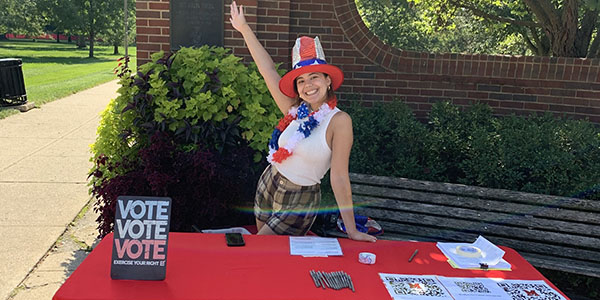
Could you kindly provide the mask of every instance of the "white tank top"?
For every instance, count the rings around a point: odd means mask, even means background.
[[[311,133],[310,136],[297,143],[292,155],[280,163],[273,162],[273,164],[281,174],[294,183],[299,185],[306,186],[314,185],[319,183],[331,166],[331,158],[332,152],[327,143],[326,136],[327,129],[331,119],[339,110],[336,106]],[[305,119],[292,121],[288,127],[284,130],[279,139],[279,147],[283,147],[291,136],[296,132],[300,124],[307,120]]]

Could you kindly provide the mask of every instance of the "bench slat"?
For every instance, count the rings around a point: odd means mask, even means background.
[[[597,271],[600,270],[600,264],[572,260],[561,258],[560,261],[553,260],[549,260],[544,256],[528,253],[524,253],[522,256],[529,262],[533,265],[537,267],[568,272],[580,274],[587,276],[600,278],[600,273]]]
[[[554,260],[561,260],[567,258],[574,260],[600,263],[599,252],[595,251],[554,245],[549,245],[530,241],[516,240],[491,234],[482,234],[485,238],[498,245],[506,246],[514,249],[520,253],[536,253],[553,257]],[[441,228],[422,227],[417,229],[414,225],[406,224],[391,223],[386,221],[379,222],[384,228],[384,234],[378,238],[383,239],[402,240],[407,236],[412,236],[412,239],[420,241],[464,242],[470,243],[474,241],[480,234],[469,232],[462,232],[454,230]]]
[[[385,232],[383,235],[377,236],[378,239],[385,240],[411,241],[435,242],[439,241],[439,239],[417,236],[409,234],[403,234],[395,232],[389,233]],[[326,231],[326,236],[328,237],[349,238],[346,234],[341,232],[338,230],[331,229],[333,230]]]
[[[584,224],[576,222],[571,222],[552,220],[534,217],[530,215],[522,216],[524,215],[489,212],[479,210],[455,207],[443,206],[414,202],[365,196],[354,196],[355,206],[368,206],[369,208],[388,209],[393,209],[397,211],[393,213],[399,215],[405,212],[409,212],[440,215],[438,216],[442,217],[468,219],[477,222],[486,222],[511,226],[519,226],[525,229],[542,229],[560,232],[571,233],[577,235],[584,235],[596,237],[600,237],[600,226]]]
[[[508,212],[518,212],[527,215],[546,217],[552,219],[583,222],[600,225],[600,219],[597,213],[584,212],[567,209],[554,208],[529,204],[513,203],[504,201],[483,199],[478,199],[473,197],[449,195],[397,189],[386,187],[379,187],[352,183],[352,187],[353,195],[363,195],[381,197],[391,199],[401,199],[446,206],[465,207],[487,211]]]
[[[577,245],[594,251],[595,257],[585,258],[596,261],[600,259],[600,251],[597,251],[600,240],[596,238],[582,237],[535,230],[524,230],[506,226],[494,225],[482,223],[480,224],[467,221],[444,218],[434,216],[405,213],[401,214],[401,221],[397,220],[398,215],[393,212],[382,210],[369,209],[370,216],[383,226],[384,230],[390,230],[398,232],[404,232],[424,236],[431,236],[435,238],[442,238],[446,236],[450,236],[455,238],[464,238],[462,233],[471,233],[476,239],[477,235],[503,237],[509,239],[520,239],[522,241],[536,241],[544,244],[562,246],[565,250],[572,245]],[[362,209],[357,209],[357,213],[362,213]],[[527,249],[520,246],[519,249]],[[408,227],[412,227],[409,231]]]
[[[497,199],[516,202],[546,205],[554,205],[561,207],[600,212],[600,201],[593,201],[589,200],[555,196],[522,192],[500,189],[494,189],[457,184],[421,181],[403,178],[396,178],[353,173],[350,173],[350,180],[354,183],[362,183],[379,186],[393,186],[391,187],[413,190],[422,190],[432,192],[454,195],[462,195],[471,196],[475,195],[482,198]]]

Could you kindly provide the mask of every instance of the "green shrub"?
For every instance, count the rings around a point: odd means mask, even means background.
[[[359,98],[349,103],[340,103],[339,108],[347,113],[352,117],[354,139],[349,162],[349,172],[387,176],[404,177],[419,179],[431,179],[424,166],[424,147],[423,138],[427,138],[427,131],[425,125],[416,120],[412,111],[407,105],[399,101],[374,104],[370,107],[365,107]],[[321,181],[322,195],[322,207],[333,210],[337,210],[333,193],[331,189],[329,175],[329,171]],[[312,230],[320,230],[317,226]]]
[[[482,134],[474,130],[472,147],[467,150],[467,158],[459,165],[466,175],[458,181],[467,184],[531,192],[535,193],[570,196],[576,195],[580,191],[588,189],[599,183],[600,146],[595,127],[588,122],[558,119],[549,114],[541,116],[532,116],[528,118],[513,116],[503,118],[494,124],[495,130]]]
[[[355,104],[345,109],[353,117],[354,133],[354,143],[350,163],[350,172],[457,183],[538,193],[600,200],[600,134],[598,128],[588,121],[565,120],[549,115],[524,117],[520,116],[494,117],[489,105],[475,104],[463,110],[455,105],[445,102],[434,103],[426,126],[416,121],[411,111],[407,106],[397,101],[393,103],[376,104],[370,108]]]
[[[138,72],[133,75],[124,67],[119,70],[120,81],[119,96],[111,102],[102,115],[96,142],[92,147],[94,166],[90,172],[91,192],[97,199],[96,209],[100,211],[99,228],[102,235],[111,231],[115,199],[119,195],[169,196],[173,198],[173,230],[189,230],[194,219],[201,226],[226,222],[222,218],[232,206],[250,202],[260,167],[264,166],[268,140],[278,118],[277,109],[255,65],[246,66],[236,57],[223,48],[204,46],[200,48],[183,48],[173,54],[165,56],[162,52],[152,55],[152,61],[138,68]]]
[[[258,162],[266,153],[266,146],[274,125],[278,119],[277,109],[254,63],[247,67],[241,63],[241,59],[230,54],[223,48],[204,46],[200,48],[183,48],[174,54],[166,57],[162,52],[152,55],[153,62],[140,66],[134,77],[124,73],[120,81],[119,96],[111,102],[103,113],[96,142],[92,145],[93,161],[102,155],[113,161],[135,160],[140,147],[148,145],[150,137],[157,131],[173,133],[179,146],[191,150],[198,141],[211,145],[220,152],[228,146],[234,146],[244,140],[257,152],[254,158]],[[117,167],[113,170],[105,170],[104,179],[126,171]]]
[[[428,138],[424,139],[426,151],[426,167],[431,173],[432,180],[450,182],[458,182],[467,175],[461,165],[473,150],[474,143],[480,143],[481,139],[485,139],[493,128],[496,120],[492,117],[492,110],[488,105],[476,104],[463,111],[456,106],[446,102],[438,102],[433,105],[429,115]]]
[[[377,103],[372,107],[364,107],[358,102],[343,109],[349,113],[353,119],[354,141],[350,159],[350,172],[425,179],[429,176],[424,168],[424,145],[423,140],[427,132],[425,126],[416,120],[413,113],[407,105],[399,101],[388,103]]]

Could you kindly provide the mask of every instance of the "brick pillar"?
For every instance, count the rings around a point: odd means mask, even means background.
[[[137,37],[136,41],[137,45],[137,64],[138,66],[150,61],[151,54],[162,50],[166,52],[170,52],[170,37],[169,0],[138,0],[136,3],[136,15]]]

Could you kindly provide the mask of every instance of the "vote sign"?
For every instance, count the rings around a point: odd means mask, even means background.
[[[117,200],[114,228],[114,236],[111,266],[111,279],[146,280],[164,280],[166,272],[166,265],[169,225],[171,206],[171,198],[165,197],[119,196]]]

